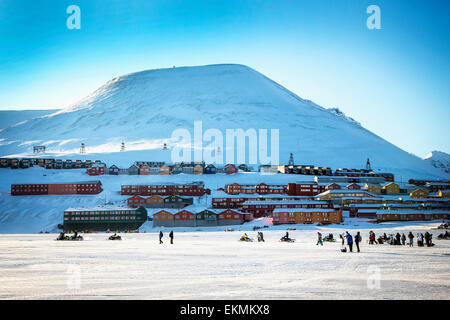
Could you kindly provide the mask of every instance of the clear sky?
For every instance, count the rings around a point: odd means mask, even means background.
[[[43,0],[39,1],[19,0],[0,0],[0,110],[25,109],[63,108],[77,101],[116,76],[147,69],[175,66],[226,63],[238,63],[250,66],[304,98],[326,107],[337,107],[361,123],[368,129],[409,152],[422,157],[432,150],[450,151],[449,126],[450,121],[449,98],[450,71],[449,46],[450,1],[446,0],[307,0],[222,0],[218,1],[160,0],[135,1],[129,0]],[[381,10],[381,30],[369,30],[366,25],[368,5],[377,4]],[[71,5],[78,5],[81,10],[81,30],[68,30],[66,8]]]

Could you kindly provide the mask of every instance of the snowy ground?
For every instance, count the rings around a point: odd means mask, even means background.
[[[377,234],[393,232],[428,231],[440,223],[421,223],[370,225],[366,224],[326,227],[295,225],[296,231],[290,231],[290,236],[298,240],[294,243],[282,243],[278,241],[285,231],[286,226],[279,226],[275,229],[263,229],[266,242],[242,243],[238,240],[243,231],[226,232],[222,231],[202,232],[181,232],[175,228],[175,243],[170,246],[165,229],[164,244],[158,245],[157,233],[123,234],[123,241],[106,241],[107,234],[87,234],[82,242],[56,242],[54,234],[0,234],[0,299],[450,299],[450,241],[435,239],[442,230],[433,230],[436,246],[428,248],[382,245],[368,246],[367,241],[368,231],[373,228]],[[347,229],[353,234],[359,229],[363,235],[362,253],[342,253],[340,243],[324,243],[324,247],[316,246],[316,233],[319,229],[324,235],[333,232],[335,236]],[[256,238],[256,232],[248,231],[251,237]]]

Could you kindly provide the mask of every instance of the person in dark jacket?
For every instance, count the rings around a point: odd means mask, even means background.
[[[405,245],[406,241],[406,237],[404,233],[402,233],[401,237],[402,245]]]
[[[342,240],[342,246],[344,246],[344,236],[341,234],[339,235],[341,240]]]
[[[347,231],[346,233],[347,243],[349,247],[349,251],[352,252],[353,244],[353,238]]]
[[[357,231],[357,235],[355,235],[354,240],[357,250],[357,252],[360,252],[359,244],[362,240],[362,238],[359,231],[358,233]]]
[[[409,232],[408,236],[409,242],[409,246],[412,247],[413,247],[413,243],[414,235],[413,236],[412,232]]]
[[[173,239],[174,237],[172,229],[169,234],[170,239],[170,243],[173,244]]]
[[[162,244],[163,243],[162,238],[163,238],[163,234],[162,231],[160,231],[159,236],[159,243]]]
[[[401,237],[399,233],[397,233],[395,237],[395,240],[394,245],[400,245],[401,243]]]

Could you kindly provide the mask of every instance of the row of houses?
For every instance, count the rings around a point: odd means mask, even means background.
[[[121,195],[126,195],[153,196],[153,195],[166,196],[176,195],[181,196],[201,196],[211,193],[210,189],[206,189],[202,181],[193,182],[184,184],[174,183],[156,183],[149,185],[121,185]]]
[[[212,199],[212,208],[228,208],[241,209],[243,204],[248,201],[292,201],[311,200],[315,199],[312,197],[298,196],[276,195],[270,195],[266,196],[256,195],[215,195]]]
[[[168,209],[161,210],[153,214],[153,227],[202,227],[215,226],[238,225],[253,220],[253,215],[250,213],[246,213],[230,209],[223,210],[199,208],[197,209],[190,209],[186,208],[180,211]]]
[[[36,195],[59,195],[82,194],[97,194],[103,191],[101,181],[87,181],[83,182],[73,182],[57,183],[19,184],[11,184],[11,196]]]
[[[264,183],[254,184],[238,184],[240,183],[227,184],[222,190],[231,195],[246,194],[258,194],[262,195],[267,194],[286,194],[292,196],[314,196],[330,190],[365,190],[372,193],[389,194],[396,194],[401,192],[399,185],[393,182],[388,182],[381,185],[379,184],[369,184],[367,183],[363,186],[354,182],[346,184],[334,182],[329,183],[305,181],[306,182],[299,182],[284,184],[268,184]]]
[[[233,174],[238,172],[238,168],[233,164],[228,164],[223,167],[217,167],[211,164],[206,165],[203,163],[180,163],[173,165],[169,165],[162,163],[137,162],[128,168],[123,169],[113,165],[108,168],[104,163],[94,165],[86,170],[87,175],[106,175],[104,174],[112,175],[158,175],[187,174],[192,174],[196,175],[201,174],[214,174],[218,173]]]
[[[100,160],[96,160],[92,162],[91,160],[75,160],[75,161],[67,159],[67,160],[48,158],[0,158],[0,168],[10,168],[14,169],[21,168],[29,168],[34,166],[38,166],[43,167],[47,169],[74,169],[87,168],[91,167],[93,163],[98,164],[102,162]]]
[[[193,205],[193,198],[185,198],[178,196],[174,195],[166,196],[153,195],[146,198],[141,196],[135,195],[135,196],[128,198],[127,201],[128,206],[136,208],[140,207],[151,208],[183,208],[190,205]]]
[[[450,210],[439,210],[435,209],[433,210],[377,210],[376,214],[376,218],[378,222],[396,221],[420,221],[443,220],[450,220]]]

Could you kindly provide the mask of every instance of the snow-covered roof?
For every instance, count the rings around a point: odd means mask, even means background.
[[[273,213],[288,212],[335,212],[338,210],[334,209],[318,208],[277,208],[273,210]]]
[[[106,205],[104,206],[84,207],[71,207],[65,210],[66,211],[76,211],[80,212],[95,211],[124,211],[122,210],[130,211],[134,211],[137,209],[121,206],[110,205]]]
[[[296,201],[298,200],[288,200],[286,201],[247,201],[242,204],[245,205],[286,205],[290,204],[294,205],[309,204],[329,204],[331,203],[327,201],[309,200],[311,201],[305,200]]]

